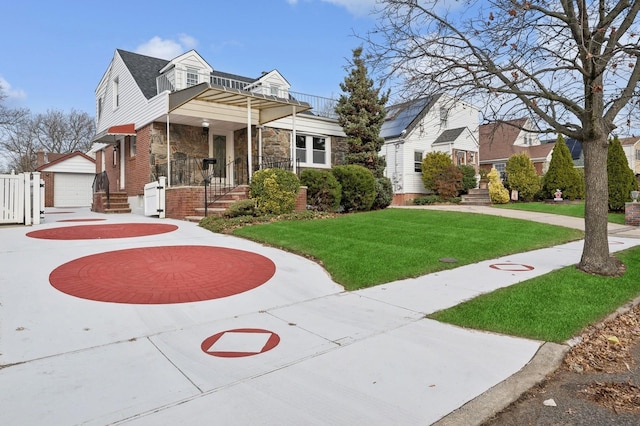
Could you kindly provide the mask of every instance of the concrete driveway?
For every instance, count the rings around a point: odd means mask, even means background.
[[[343,425],[432,424],[517,373],[535,357],[543,342],[462,329],[423,318],[427,314],[478,295],[579,261],[581,242],[515,255],[353,292],[344,292],[321,267],[307,259],[230,236],[209,233],[192,223],[148,218],[132,215],[97,215],[85,209],[48,210],[44,224],[36,227],[0,227],[0,425],[138,424],[143,425],[206,424],[292,424]],[[132,295],[144,280],[163,291],[173,291],[200,279],[202,269],[221,285],[236,279],[237,293],[214,299],[168,303],[141,302],[135,298],[114,302],[106,294]],[[66,235],[81,226],[92,226],[96,236],[104,224],[126,231],[136,224],[173,225],[170,231],[142,235],[77,239],[34,238],[27,233],[49,230],[49,235]],[[271,275],[249,289],[233,273],[251,269],[264,258],[275,265]],[[171,254],[179,247],[200,251],[219,250],[195,264],[177,255],[162,259],[156,248]],[[612,237],[612,252],[640,244],[639,239]],[[228,254],[232,251],[248,262],[232,268],[233,257],[221,262],[216,253]],[[123,266],[144,272],[122,273]],[[92,300],[78,290],[89,288]]]

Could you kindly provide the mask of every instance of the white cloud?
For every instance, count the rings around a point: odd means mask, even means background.
[[[158,58],[170,60],[193,48],[197,45],[197,40],[194,38],[186,34],[180,34],[177,41],[170,39],[163,40],[160,36],[155,36],[148,41],[138,46],[134,51],[137,53]]]
[[[0,77],[0,86],[4,95],[6,96],[8,101],[20,101],[26,99],[27,95],[22,89],[14,89],[8,81],[1,76]]]
[[[377,0],[321,0],[323,1],[337,5],[345,8],[352,14],[356,16],[366,16],[370,14],[376,4]]]
[[[291,4],[289,5],[294,5],[298,3],[298,0],[287,0],[287,3]]]

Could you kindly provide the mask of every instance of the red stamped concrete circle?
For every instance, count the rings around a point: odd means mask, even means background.
[[[56,240],[75,240],[124,238],[144,236],[160,234],[175,231],[178,227],[175,225],[151,223],[150,224],[136,223],[124,223],[122,224],[80,225],[39,230],[27,233],[26,236],[34,238]]]
[[[133,304],[166,304],[202,301],[220,298],[242,293],[262,285],[275,274],[275,265],[271,260],[258,254],[234,249],[206,246],[163,246],[161,247],[138,248],[108,252],[80,258],[62,265],[54,270],[49,277],[50,284],[61,292],[77,297],[96,301]]]
[[[227,358],[245,357],[255,355],[269,351],[278,345],[280,341],[279,335],[268,330],[248,328],[243,328],[224,331],[209,337],[201,343],[201,350],[207,354],[213,356]]]
[[[73,219],[59,220],[56,222],[87,222],[100,221],[104,221],[107,219],[95,218],[87,218],[85,219]]]

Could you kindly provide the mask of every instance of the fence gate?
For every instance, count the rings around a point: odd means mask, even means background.
[[[144,212],[145,216],[159,216],[159,218],[165,218],[165,197],[166,177],[160,177],[158,181],[149,183],[144,186]]]
[[[40,178],[40,172],[27,173],[4,175],[0,175],[0,224],[23,224],[28,225],[40,223],[40,215],[44,213],[44,186]]]

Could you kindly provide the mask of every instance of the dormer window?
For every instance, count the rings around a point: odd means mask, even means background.
[[[191,87],[196,85],[199,84],[199,74],[197,69],[191,68],[187,68],[186,75],[186,83],[187,87]]]

